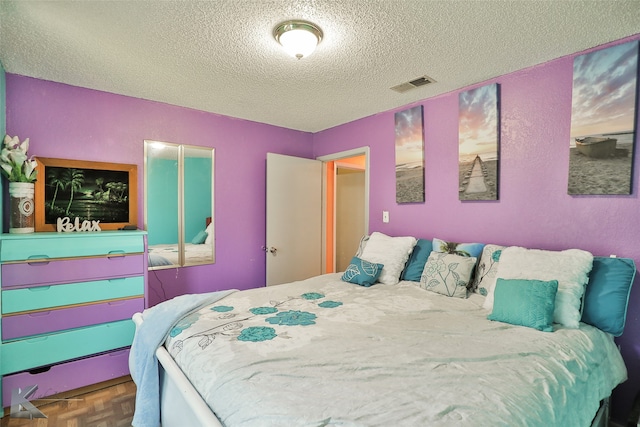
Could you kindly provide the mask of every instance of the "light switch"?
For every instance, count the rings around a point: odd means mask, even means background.
[[[383,223],[389,223],[389,212],[387,211],[383,211]]]

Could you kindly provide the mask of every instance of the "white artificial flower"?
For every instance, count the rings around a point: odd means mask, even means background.
[[[28,160],[27,152],[29,147],[29,137],[20,143],[19,136],[11,137],[7,134],[4,138],[4,146],[0,152],[0,164],[1,170],[10,182],[34,182],[37,174],[36,168],[37,162],[32,158]]]
[[[21,151],[22,150],[17,150],[9,153],[8,156],[9,160],[13,162],[14,163],[16,167],[21,168],[27,159],[27,157],[26,153]]]
[[[8,149],[13,149],[16,144],[19,144],[19,139],[17,136],[13,137],[13,138],[8,135],[6,135],[4,139],[4,143]]]
[[[8,176],[10,176],[13,168],[12,167],[12,166],[6,163],[2,163],[1,165],[0,163],[0,167],[5,171]]]
[[[27,152],[29,147],[29,138],[27,138],[21,143],[20,142],[17,149],[26,155]]]
[[[3,163],[8,163],[10,162],[9,155],[10,151],[8,149],[4,148],[0,151],[0,161]]]
[[[25,175],[30,181],[32,178],[34,181],[37,173],[36,169],[37,165],[37,163],[35,159],[31,158],[31,159],[26,161],[25,164]]]

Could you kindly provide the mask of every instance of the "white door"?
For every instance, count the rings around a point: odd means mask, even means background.
[[[268,153],[267,157],[266,228],[266,286],[301,280],[321,274],[322,248],[322,161]]]

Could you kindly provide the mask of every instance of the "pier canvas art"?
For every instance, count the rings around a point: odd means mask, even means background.
[[[423,125],[423,106],[418,106],[395,113],[395,160],[396,182],[396,203],[419,203],[425,201],[424,177],[424,148]]]
[[[631,195],[634,145],[636,133],[636,107],[639,41],[634,41],[578,56],[574,59],[573,74],[572,113],[571,123],[568,190],[569,195]]]
[[[478,200],[498,200],[498,195],[500,118],[499,113],[499,84],[492,84],[459,93],[459,200],[463,201]]]

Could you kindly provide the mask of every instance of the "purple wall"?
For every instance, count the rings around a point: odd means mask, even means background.
[[[471,87],[403,107],[398,110],[422,104],[424,108],[425,166],[425,203],[401,205],[395,203],[395,180],[394,111],[385,112],[324,131],[314,135],[314,157],[364,146],[370,146],[370,231],[378,231],[391,235],[410,235],[427,238],[439,237],[446,240],[514,245],[552,250],[561,250],[575,247],[587,250],[598,256],[616,255],[631,258],[640,266],[640,211],[638,170],[640,166],[638,148],[634,155],[633,194],[629,196],[571,196],[567,194],[572,91],[573,59],[575,54],[534,67],[492,79],[481,84],[500,83],[501,131],[499,201],[485,202],[459,202],[458,197],[458,93]],[[640,274],[636,279],[630,300],[625,334],[618,340],[629,371],[629,380],[618,388],[612,400],[615,420],[625,421],[633,398],[640,386]],[[390,211],[390,223],[382,223],[382,210]],[[639,34],[615,43],[640,39]]]
[[[15,75],[6,74],[7,134],[30,138],[30,154],[45,157],[138,164],[138,225],[143,229],[143,140],[150,139],[215,148],[215,188],[216,264],[149,272],[150,302],[153,306],[162,300],[184,293],[193,293],[232,288],[244,289],[265,285],[265,256],[260,247],[265,244],[265,199],[266,153],[271,152],[306,157],[312,155],[312,135],[306,133],[164,104]]]

